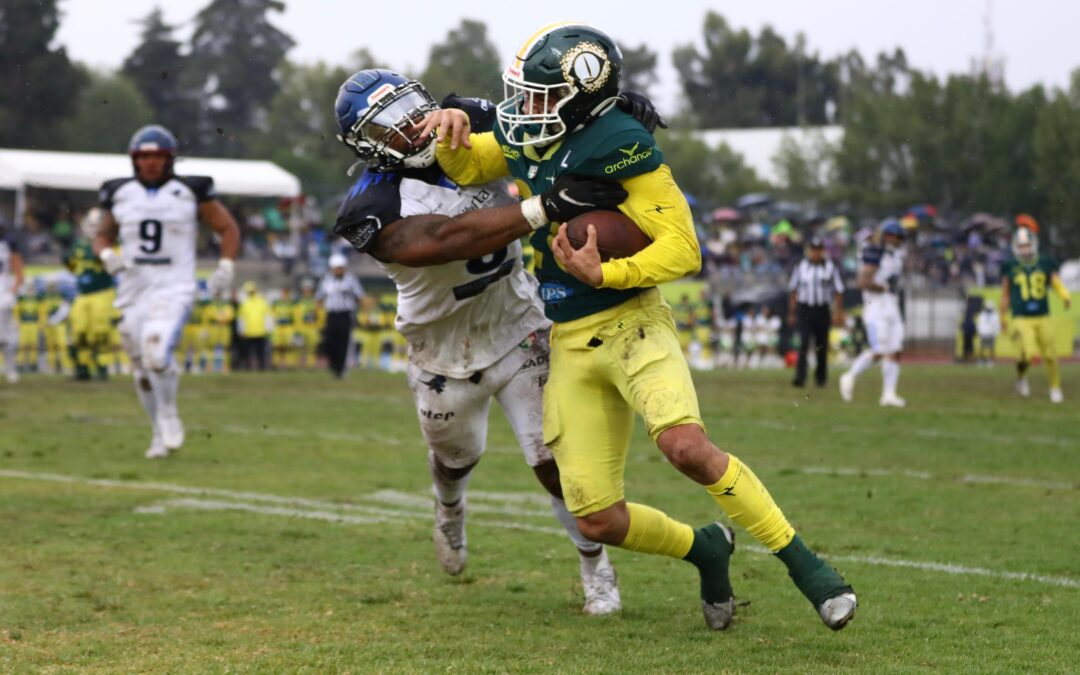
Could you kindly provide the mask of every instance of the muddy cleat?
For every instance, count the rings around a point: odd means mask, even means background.
[[[857,606],[857,600],[854,592],[848,592],[826,600],[817,608],[819,615],[826,626],[835,631],[841,631],[854,616]]]
[[[437,558],[444,571],[451,575],[457,575],[461,573],[465,565],[467,556],[467,543],[465,531],[465,517],[466,511],[464,498],[451,507],[436,501],[433,539]]]
[[[881,407],[895,407],[902,408],[906,406],[906,400],[894,394],[889,394],[885,395],[882,395],[878,402]]]
[[[843,402],[851,402],[855,384],[855,377],[848,373],[845,373],[839,377],[839,389]]]
[[[1052,403],[1062,403],[1064,399],[1062,390],[1059,388],[1052,388],[1049,393],[1050,399]]]
[[[729,577],[729,563],[734,550],[734,531],[722,523],[716,522],[695,531],[693,544],[685,559],[695,565],[699,572],[703,615],[707,626],[713,630],[724,630],[730,626],[735,612],[735,600]]]
[[[161,435],[162,442],[165,448],[169,450],[177,450],[183,445],[185,434],[183,425],[178,416],[172,416],[160,415],[157,420]]]
[[[602,549],[599,555],[590,557],[584,555],[580,555],[580,570],[585,598],[583,610],[585,614],[594,616],[612,614],[622,610],[621,597],[617,583],[617,576],[608,556],[606,549]]]
[[[1016,392],[1022,397],[1026,398],[1030,396],[1030,385],[1025,376],[1017,379],[1015,383]]]

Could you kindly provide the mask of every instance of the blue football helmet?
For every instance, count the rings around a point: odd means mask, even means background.
[[[177,138],[167,129],[160,125],[147,125],[137,130],[133,135],[129,143],[128,152],[132,156],[143,153],[157,153],[170,155],[176,157],[178,146]]]
[[[425,116],[438,106],[421,83],[388,70],[369,69],[360,71],[349,77],[340,87],[335,104],[340,140],[354,151],[360,159],[376,170],[390,170],[398,168],[420,168],[431,166],[435,160],[435,138],[433,133],[424,138],[419,138],[419,128]]]

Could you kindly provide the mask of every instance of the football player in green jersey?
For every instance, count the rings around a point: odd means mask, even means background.
[[[101,379],[107,379],[108,370],[104,359],[109,343],[112,330],[112,306],[115,299],[115,287],[114,280],[94,253],[91,243],[104,216],[100,209],[92,208],[85,216],[80,227],[83,238],[77,240],[62,261],[76,278],[78,293],[71,306],[70,315],[73,345],[75,351],[76,379],[89,380],[93,369]]]
[[[1061,387],[1061,377],[1050,316],[1048,290],[1052,287],[1061,298],[1067,310],[1071,304],[1071,297],[1058,275],[1058,264],[1048,256],[1039,254],[1037,235],[1027,227],[1020,227],[1014,234],[1012,240],[1013,257],[1003,263],[1001,274],[1002,280],[1000,306],[1002,332],[1010,336],[1018,350],[1016,390],[1024,398],[1031,394],[1026,374],[1033,357],[1040,353],[1045,362],[1049,379],[1049,396],[1052,403],[1060,403],[1064,399]],[[1008,318],[1011,311],[1011,328]]]
[[[643,417],[651,437],[674,467],[702,486],[731,518],[777,555],[827,626],[839,630],[853,618],[857,601],[849,584],[805,545],[749,467],[714,445],[706,436],[690,374],[680,348],[671,313],[655,286],[699,271],[701,258],[689,208],[650,132],[617,106],[622,52],[605,33],[583,24],[563,23],[543,27],[526,40],[503,75],[508,97],[497,107],[499,125],[494,132],[469,134],[467,115],[449,108],[431,113],[420,136],[435,129],[440,139],[436,157],[446,174],[458,184],[478,184],[512,175],[524,200],[519,206],[478,209],[437,226],[449,233],[442,245],[456,257],[489,253],[531,230],[541,296],[548,318],[553,319],[551,369],[544,396],[544,439],[555,452],[566,502],[586,538],[636,551],[666,555],[693,563],[700,573],[702,608],[709,628],[728,628],[735,606],[727,568],[734,546],[732,530],[717,522],[695,530],[648,506],[624,500],[623,473],[635,412]],[[571,247],[564,225],[572,216],[597,208],[580,206],[612,195],[610,180],[627,193],[617,207],[646,233],[653,243],[629,258],[601,261],[592,225],[582,249]],[[459,231],[467,225],[479,250],[458,246]]]

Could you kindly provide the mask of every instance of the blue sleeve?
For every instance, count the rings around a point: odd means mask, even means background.
[[[883,247],[875,245],[869,245],[864,248],[861,259],[864,264],[879,266],[884,252]]]
[[[207,176],[184,176],[176,178],[189,187],[195,195],[197,201],[200,203],[211,200],[216,199],[217,195],[212,178]]]
[[[493,130],[496,118],[496,105],[487,99],[467,97],[461,97],[452,92],[444,98],[440,104],[440,108],[453,108],[462,110],[468,114],[471,128],[473,133],[481,133]]]

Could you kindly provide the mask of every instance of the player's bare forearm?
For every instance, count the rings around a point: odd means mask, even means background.
[[[231,214],[219,200],[211,200],[202,203],[199,207],[199,217],[205,223],[220,237],[220,244],[221,258],[233,260],[237,257],[240,245],[240,233],[238,225]]]
[[[999,308],[1000,324],[1003,330],[1005,329],[1007,322],[1007,315],[1009,304],[1009,299],[1011,291],[1010,286],[1010,282],[1008,277],[1003,277],[1001,285],[1001,290],[999,300]]]
[[[413,267],[436,265],[456,260],[467,260],[487,255],[501,249],[532,230],[522,214],[521,207],[515,204],[502,207],[479,209],[451,218],[438,215],[415,216],[402,219],[385,227],[380,233],[371,252],[377,259]]]
[[[102,216],[102,220],[93,239],[91,244],[94,254],[100,257],[101,251],[107,248],[110,248],[116,244],[118,233],[118,226],[115,220],[112,216],[111,212],[105,211]]]
[[[862,290],[874,292],[883,292],[886,290],[884,287],[873,282],[874,276],[878,268],[876,265],[870,265],[864,264],[859,270],[857,278],[857,286]]]
[[[23,260],[21,255],[17,253],[11,253],[9,260],[10,268],[14,283],[12,289],[13,292],[17,294],[23,285],[25,280],[24,265]]]

